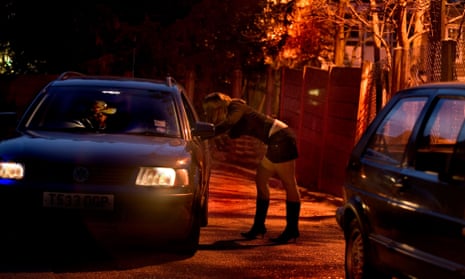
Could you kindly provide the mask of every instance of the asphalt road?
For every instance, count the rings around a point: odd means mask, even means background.
[[[167,250],[154,251],[145,247],[135,247],[112,241],[105,241],[94,244],[77,242],[73,239],[61,238],[54,243],[40,243],[21,245],[15,250],[0,254],[0,278],[25,279],[80,279],[84,278],[113,279],[197,278],[312,278],[327,279],[344,278],[343,268],[344,246],[342,233],[337,226],[334,216],[336,206],[342,202],[339,198],[320,193],[311,192],[301,188],[302,204],[300,224],[301,236],[296,242],[277,246],[267,239],[277,236],[285,227],[285,197],[279,183],[274,180],[271,184],[271,201],[267,223],[268,232],[263,239],[245,240],[238,234],[249,229],[253,218],[255,203],[255,187],[253,181],[253,172],[229,165],[215,165],[212,175],[210,194],[210,214],[209,225],[201,230],[200,250],[192,257],[178,255]]]

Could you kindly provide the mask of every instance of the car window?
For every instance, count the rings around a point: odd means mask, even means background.
[[[415,124],[427,100],[427,97],[417,97],[415,98],[405,98],[400,100],[395,104],[376,130],[369,142],[363,156],[368,159],[381,161],[386,163],[395,164],[399,164],[404,156],[405,149]]]
[[[169,92],[155,92],[137,89],[111,90],[104,90],[100,88],[92,88],[51,88],[27,123],[27,129],[48,130],[57,130],[71,132],[82,132],[93,131],[86,124],[85,119],[91,114],[92,106],[97,102],[105,105],[106,123],[105,129],[98,132],[154,135],[180,137],[180,131],[177,114],[173,98]]]
[[[465,182],[465,131],[464,124],[459,135],[459,139],[454,147],[454,149],[450,163],[449,161],[448,176],[452,179],[458,181]]]
[[[197,120],[194,108],[184,94],[182,94],[182,99],[187,115],[189,121],[190,127],[195,127],[196,120]]]
[[[450,165],[450,162],[459,134],[462,129],[465,118],[465,99],[449,98],[441,98],[438,102],[429,118],[424,130],[420,134],[419,142],[415,157],[415,169],[431,173],[440,173],[446,171],[446,167]]]

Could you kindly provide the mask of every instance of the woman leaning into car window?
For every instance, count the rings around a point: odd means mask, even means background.
[[[258,112],[241,99],[233,99],[224,93],[215,92],[206,96],[203,102],[203,107],[208,121],[215,124],[215,135],[226,133],[232,138],[237,138],[243,135],[253,136],[268,145],[266,154],[259,164],[256,175],[256,187],[257,191],[255,216],[253,225],[249,231],[240,234],[247,239],[254,239],[259,235],[263,237],[266,232],[265,221],[270,201],[270,195],[268,183],[271,176],[276,174],[282,182],[286,192],[286,226],[283,232],[277,237],[270,240],[277,243],[286,243],[292,240],[296,240],[300,235],[298,225],[301,203],[295,176],[295,160],[298,156],[295,136],[289,127],[281,121]]]

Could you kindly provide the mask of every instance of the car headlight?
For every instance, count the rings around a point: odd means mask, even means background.
[[[24,176],[24,167],[22,164],[11,162],[0,162],[0,178],[3,179],[14,179],[19,180],[23,178]]]
[[[136,185],[141,186],[179,186],[188,185],[189,180],[188,173],[186,169],[178,169],[159,167],[140,167],[138,175],[136,179]]]

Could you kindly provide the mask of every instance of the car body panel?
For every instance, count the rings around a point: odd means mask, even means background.
[[[73,133],[67,133],[40,131],[0,142],[0,150],[6,150],[1,154],[15,154],[16,158],[5,158],[10,159],[21,160],[22,157],[33,160],[36,156],[39,159],[62,161],[63,160],[71,161],[72,159],[76,163],[94,162],[95,163],[118,163],[114,160],[124,158],[124,162],[120,163],[135,164],[134,160],[141,165],[151,165],[155,163],[161,165],[169,163],[174,166],[177,160],[181,161],[190,154],[190,149],[194,148],[184,140],[175,138],[151,137],[136,135],[114,134],[81,134],[78,139]]]

